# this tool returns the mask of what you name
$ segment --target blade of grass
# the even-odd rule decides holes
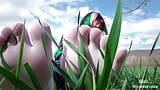
[[[49,70],[51,77],[51,79],[54,85],[52,86],[54,86],[54,90],[57,90],[57,84],[56,86],[55,80],[52,69],[50,65],[50,63],[49,58],[47,53],[46,46],[44,38],[44,37],[43,33],[41,36],[42,40],[42,45],[47,59],[47,62]],[[46,31],[45,29],[44,31]],[[40,23],[40,25],[41,25],[41,24]]]
[[[78,17],[78,21],[77,19],[78,23],[77,21],[78,27],[77,26],[78,33],[78,37],[79,41],[78,46],[78,52],[82,53],[82,55],[86,57],[86,52],[84,44],[82,37],[82,36],[79,31],[80,15],[80,11],[79,10]],[[80,75],[84,68],[87,63],[86,64],[85,60],[83,60],[83,59],[79,54],[78,56],[78,75]]]
[[[72,80],[72,82],[73,80],[75,84],[77,81],[78,81],[74,73],[69,64],[67,60],[65,58],[65,61],[67,65],[67,69],[68,73]]]
[[[157,70],[157,65],[154,69],[153,76],[154,80],[155,79]]]
[[[86,53],[85,53],[84,44],[82,39],[82,36],[81,35],[79,35],[79,48],[78,49],[71,43],[69,41],[66,40],[67,43],[68,43],[68,44],[72,49],[74,49],[74,51],[76,51],[77,53],[81,53],[81,55],[78,55],[78,75],[81,75],[82,72],[82,73],[85,67],[86,64],[88,64],[86,63],[87,60],[86,60]],[[84,79],[85,79],[85,81],[83,80],[82,81],[84,81],[87,85],[86,85],[86,88],[87,86],[92,86],[90,84],[87,84],[90,83],[89,81],[90,81],[89,78],[85,78],[88,77],[89,74],[87,73]],[[78,85],[78,86],[81,86],[81,88],[85,88],[83,87],[84,85]],[[83,84],[83,83],[80,83],[80,84]],[[82,56],[84,56],[82,57]],[[86,79],[88,79],[86,80]],[[84,57],[84,58],[83,58]]]
[[[46,48],[46,45],[45,42],[46,44],[43,33],[41,36],[43,48],[44,50],[44,52],[48,60],[48,56]]]
[[[0,82],[0,86],[5,80],[5,77],[3,77]],[[12,72],[16,69],[14,67],[10,72]],[[8,70],[7,67],[6,69]],[[5,67],[4,66],[4,68],[5,68]]]
[[[13,73],[7,70],[7,69],[0,66],[0,74],[6,78],[8,80],[14,85],[15,85],[15,87],[19,88],[21,90],[32,90],[27,84],[22,81],[23,80],[17,79],[17,78]]]
[[[129,47],[128,54],[128,56],[131,50],[132,44],[133,46],[133,42],[132,39]]]
[[[158,75],[159,70],[158,69],[160,66],[160,65],[156,59],[154,57],[153,59],[156,63],[157,64],[155,68],[154,66],[153,78],[155,81],[157,77],[156,75]],[[159,85],[160,85],[160,84],[159,83]]]
[[[133,41],[131,40],[128,51],[126,58],[128,58],[130,51],[131,53],[131,48],[133,44]]]
[[[23,54],[24,42],[25,36],[24,38],[25,28],[25,19],[24,21],[24,25],[22,31],[20,42],[19,52],[18,56],[18,60],[16,70],[16,78],[19,79],[21,75],[22,63]],[[17,90],[20,88],[16,87],[14,88]]]
[[[101,55],[104,60],[104,54],[102,50],[103,49],[99,49]]]
[[[122,90],[126,90],[127,80],[125,77],[125,81],[124,81],[122,86]]]
[[[131,52],[131,48],[133,44],[133,43],[132,39],[129,46],[128,52],[125,58],[125,61],[124,62],[126,61],[129,56],[130,52]],[[127,66],[126,68],[126,64],[127,63],[122,63],[122,69],[125,69],[126,70]],[[121,74],[123,70],[121,70],[120,72]],[[123,68],[124,66],[125,68]]]
[[[83,56],[86,57],[86,52],[84,44],[82,38],[81,34],[79,32],[79,41],[78,48],[78,52],[82,53]],[[79,55],[78,56],[78,74],[79,76],[82,72],[86,64],[87,64],[83,58]]]
[[[84,61],[88,63],[86,64],[88,64],[90,68],[92,67],[85,56],[80,52],[78,50],[78,48],[77,48],[69,41],[65,39],[64,38],[65,43],[78,55],[79,55],[84,59],[82,60],[86,60]]]
[[[99,60],[98,60],[96,72],[95,81],[96,79],[96,85],[99,79]]]
[[[56,62],[52,60],[52,62],[55,67],[58,71],[65,79],[65,80],[71,84],[71,86],[73,86],[74,88],[75,84],[73,80],[72,82],[72,80],[68,74],[61,69],[59,65],[58,66]]]
[[[25,63],[24,65],[25,69],[30,77],[30,79],[31,79],[34,86],[36,90],[42,90],[41,84],[40,83],[36,75],[33,71],[31,67],[28,63]]]
[[[21,73],[20,74],[21,70],[22,66],[21,68],[22,64],[22,60],[23,54],[24,40],[25,39],[24,35],[25,31],[25,21],[24,19],[24,24],[21,36],[20,43],[19,53],[18,56],[19,54],[18,59],[16,71],[16,78],[18,79],[20,77]]]
[[[114,19],[111,30],[108,40],[106,48],[106,51],[104,61],[104,67],[102,71],[102,73],[99,79],[97,86],[97,90],[105,90],[109,85],[110,79],[110,75],[112,67],[113,62],[115,55],[118,44],[120,33],[121,28],[122,16],[122,3],[121,5],[122,1],[120,0],[118,0],[118,4],[116,14],[114,18]]]
[[[129,54],[130,54],[133,43],[132,39],[129,46],[128,53],[127,54],[124,62],[126,61],[129,56]],[[123,71],[126,72],[127,68],[127,67],[126,63],[123,63],[122,64],[122,70],[121,69],[120,74],[124,72]],[[125,76],[127,79],[126,73]]]
[[[79,38],[78,42],[79,40],[78,47],[78,52],[82,53],[82,55],[86,57],[86,53],[84,43],[82,39],[82,37],[79,31],[80,23],[79,25],[80,21],[80,10],[78,13],[77,25],[78,24],[77,30],[78,32],[78,40]],[[83,60],[83,59],[79,54],[78,57],[78,75],[80,75],[84,68],[86,64],[85,60]]]
[[[156,38],[154,42],[151,50],[149,54],[149,56],[150,56],[151,56],[158,41],[160,34],[160,33],[159,33]],[[148,65],[150,60],[150,57],[149,58],[148,57],[147,63],[145,67],[144,73],[143,74],[142,81],[145,80],[148,69]],[[140,90],[140,88],[138,89]]]
[[[149,54],[149,56],[151,56],[157,43],[160,35],[160,31],[156,38],[153,45],[151,50]]]
[[[80,87],[83,81],[87,71],[88,66],[87,64],[84,68],[83,72],[82,72],[78,81],[76,84],[76,87]]]
[[[93,88],[91,77],[92,77],[90,73],[88,72],[87,71],[84,79],[84,83],[86,90],[93,90],[93,89],[92,86]],[[92,69],[93,71],[93,68]]]
[[[87,64],[87,67],[86,67],[83,69],[83,72],[81,73],[79,80],[76,79],[75,81],[74,79],[71,80],[74,82],[75,86],[71,86],[77,90],[81,90],[82,88],[84,88],[84,89],[87,88],[88,90],[92,90],[92,88],[91,87],[93,86],[91,85],[91,81],[89,76],[89,73],[86,70],[88,69],[85,70],[85,68],[87,68],[88,67],[88,64]],[[71,78],[74,76],[74,78],[76,78],[74,75],[70,75]],[[85,87],[83,87],[84,83],[86,84]],[[84,81],[85,78],[85,82],[83,83],[81,81]],[[72,71],[71,73],[73,74],[73,71],[71,70]],[[84,71],[86,74],[84,74]],[[66,61],[66,59],[65,60]],[[81,80],[81,79],[83,79]],[[69,65],[69,64],[68,65]],[[70,73],[70,72],[69,73]],[[83,76],[84,76],[84,77]],[[82,78],[83,77],[83,78]]]
[[[0,85],[6,80],[4,76],[0,81]]]
[[[95,73],[94,75],[94,70],[93,69],[91,70],[92,74],[92,79],[93,85],[92,83],[93,87],[93,90],[96,90],[96,83],[98,80],[97,81],[95,80],[99,78],[96,78]],[[97,66],[99,66],[99,61],[98,64]]]
[[[75,53],[83,58],[83,60],[85,60],[89,66],[90,69],[92,69],[92,67],[88,61],[87,59],[82,53],[78,52],[78,49],[69,41],[65,39],[64,40],[66,43]],[[86,87],[90,89],[91,90],[93,89],[91,89],[92,87],[92,86],[90,78],[89,72],[86,73],[85,82],[83,83],[87,84]],[[88,77],[89,77],[89,78],[88,79]]]
[[[78,20],[77,21],[78,27],[77,31],[79,29],[80,21],[80,10],[78,13]]]
[[[60,48],[56,41],[52,35],[51,33],[47,32],[46,28],[43,26],[39,18],[38,19],[38,20],[41,26],[44,30],[44,31],[47,35],[57,48]]]
[[[78,52],[82,54],[85,58],[87,58],[85,46],[82,35],[80,33],[78,29],[79,44],[78,42]],[[87,72],[83,81],[85,82],[83,83],[81,88],[86,88],[88,90],[92,90],[92,88],[91,77],[90,79],[91,75],[89,72]],[[78,55],[78,75],[80,75],[83,71],[85,67],[87,65],[88,59],[86,63],[86,61],[82,56]],[[92,69],[95,67],[93,66],[94,67],[89,67]],[[89,63],[93,65],[91,62]]]
[[[45,33],[49,38],[55,45],[57,48],[61,48],[60,47],[57,43],[53,37],[51,33],[47,32],[47,30],[42,24],[39,18],[38,19],[38,20],[41,26],[44,30]],[[57,90],[57,87],[56,82],[53,75],[52,69],[50,65],[50,64],[49,60],[48,63],[47,61],[49,69],[51,76],[51,80],[52,80],[54,85],[53,85],[55,90]],[[46,49],[45,40],[44,42],[43,34],[42,36],[42,42],[45,53],[46,57],[48,58],[47,52]],[[52,60],[51,59],[51,61],[52,61]]]

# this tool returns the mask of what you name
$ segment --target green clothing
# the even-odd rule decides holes
[[[62,48],[58,48],[55,53],[54,56],[55,60],[58,60],[59,58],[62,54]]]

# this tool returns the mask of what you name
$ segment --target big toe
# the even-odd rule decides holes
[[[97,48],[101,47],[100,46],[101,32],[100,30],[96,28],[92,28],[90,34],[90,44],[94,44],[92,45],[95,46]]]
[[[44,37],[47,38],[48,37],[45,31],[48,31],[46,32],[51,33],[49,25],[47,25],[47,24],[43,22],[33,21],[31,25],[30,31],[31,37],[33,42],[38,41],[40,41],[42,38],[42,34],[44,34]]]
[[[96,69],[98,66],[98,62],[99,64],[99,70],[98,70],[100,75],[101,71],[102,73],[103,63],[103,59],[99,51],[100,46],[101,32],[100,30],[96,28],[92,28],[90,34],[90,39],[89,48],[88,46],[91,58],[90,64],[91,63],[95,64],[93,65],[95,66],[91,66]]]
[[[71,30],[65,35],[65,39],[66,39],[72,43],[73,45],[78,46],[79,40],[78,42],[79,37],[79,33],[80,31],[80,33],[82,37],[81,37],[85,45],[85,47],[88,46],[89,36],[90,31],[90,27],[86,26],[81,26],[79,29],[79,31],[78,33],[77,27],[75,27]],[[78,65],[77,54],[71,49],[73,48],[67,45],[69,44],[64,43],[63,54],[63,55],[68,57],[67,61],[68,60],[69,60],[71,67],[74,71],[76,74]]]
[[[78,35],[77,26],[75,27],[72,28],[74,29],[69,30],[68,33],[65,34],[64,38],[70,41],[72,44],[77,45],[78,43]]]
[[[85,25],[82,25],[79,29],[79,30],[80,31],[78,33],[77,27],[75,27],[71,30],[65,35],[65,39],[69,40],[72,44],[77,45],[78,45],[78,41],[79,43],[78,39],[79,41],[78,34],[80,32],[80,33],[82,37],[83,42],[86,44],[90,43],[89,42],[89,41],[90,27]]]
[[[9,41],[7,43],[7,40],[11,34],[12,32],[11,28],[7,27],[5,27],[2,31],[0,35],[0,46],[2,49],[6,49],[7,48],[7,44]]]
[[[80,27],[80,33],[82,37],[82,39],[86,46],[87,45],[89,44],[89,37],[91,29],[89,26],[83,25]]]

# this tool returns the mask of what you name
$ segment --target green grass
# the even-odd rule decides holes
[[[109,84],[110,86],[111,73],[113,61],[115,56],[118,44],[120,34],[121,30],[122,16],[122,1],[120,0],[118,0],[117,10],[112,24],[110,35],[109,35],[106,47],[106,51],[104,57],[104,67],[102,71],[102,75],[100,77],[98,81],[97,88],[97,90],[105,90],[106,88],[109,89],[110,89],[110,88]]]
[[[112,71],[112,66],[115,55],[117,48],[120,34],[121,30],[122,14],[122,0],[118,0],[118,4],[111,30],[106,47],[107,52],[103,53],[100,49],[101,54],[104,59],[104,67],[101,75],[98,75],[98,66],[96,71],[90,64],[86,56],[86,53],[83,41],[83,39],[80,33],[79,33],[78,38],[79,36],[79,42],[78,47],[75,46],[70,42],[64,39],[65,43],[78,55],[78,74],[75,74],[71,68],[71,67],[67,59],[68,58],[65,58],[66,64],[67,67],[65,72],[60,66],[58,66],[57,64],[54,60],[46,60],[47,64],[48,62],[48,67],[50,71],[51,78],[53,82],[54,86],[54,89],[57,90],[57,89],[56,85],[59,83],[56,83],[54,77],[53,78],[53,73],[51,68],[54,66],[64,78],[65,80],[65,86],[70,90],[83,90],[81,89],[88,90],[127,90],[134,89],[139,90],[154,89],[152,88],[142,88],[138,86],[147,85],[150,87],[154,85],[158,87],[160,86],[160,66],[154,67],[148,67],[147,65],[143,67],[126,67],[124,64],[119,75],[116,72]],[[4,67],[0,67],[0,74],[4,77],[6,78],[1,80],[1,84],[6,79],[10,81],[16,88],[16,89],[25,90],[29,90],[33,89],[42,90],[42,86],[39,81],[36,75],[37,74],[33,72],[32,68],[28,63],[22,64],[23,51],[24,39],[24,33],[23,31],[21,38],[19,51],[19,55],[17,64],[16,73],[13,73],[13,70],[11,70],[3,57],[3,46],[0,50],[1,58],[3,61]],[[27,73],[31,80],[34,87],[31,87],[21,79],[21,70],[23,66],[24,66]],[[40,20],[38,18],[40,24],[44,30],[46,35],[47,35],[56,47],[59,48],[59,47],[52,35],[46,31]],[[159,33],[156,38],[154,43],[151,49],[149,56],[151,56],[158,41],[160,33]],[[47,59],[48,59],[48,55],[46,51],[46,44],[43,35],[42,36],[42,43],[44,51],[45,54]],[[78,14],[78,26],[77,30],[79,31],[80,11]],[[131,44],[129,48],[129,53],[132,45],[132,41]],[[9,41],[6,41],[4,45],[5,47],[5,44]]]
[[[121,84],[116,86],[113,88],[117,87],[118,88],[122,88],[122,84],[126,81],[125,80],[127,81],[126,88],[127,89],[145,89],[149,90],[154,88],[154,90],[156,89],[158,90],[158,89],[160,86],[160,75],[159,77],[160,73],[160,67],[157,67],[157,69],[154,68],[156,67],[148,67],[146,75],[146,77],[147,78],[143,79],[143,72],[145,71],[145,67],[141,67],[141,70],[140,67],[123,67],[126,68],[122,70],[122,72],[117,79],[118,80],[114,83],[118,84],[116,83]],[[140,88],[141,84],[142,85],[146,86],[146,88]],[[156,70],[156,72],[154,71]]]

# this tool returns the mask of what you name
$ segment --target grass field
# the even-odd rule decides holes
[[[121,70],[120,76],[118,76],[115,82],[115,87],[113,89],[117,88],[118,89],[123,88],[123,86],[125,87],[124,90],[129,90],[127,89],[132,90],[159,90],[160,86],[160,67],[156,66],[158,67],[147,67],[147,71],[145,75],[145,76],[144,78],[144,73],[146,68],[145,66],[141,67],[128,67],[124,66],[123,68],[122,66],[122,72]],[[118,82],[118,86],[117,84]],[[124,84],[126,85],[123,85]]]

